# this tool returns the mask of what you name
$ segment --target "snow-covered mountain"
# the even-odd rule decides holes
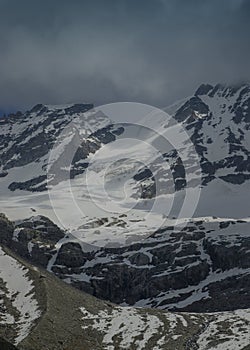
[[[0,143],[1,171],[0,176],[8,179],[9,186],[10,191],[20,190],[37,191],[41,191],[46,188],[45,184],[46,170],[49,159],[49,153],[58,138],[67,125],[71,123],[81,131],[81,136],[83,139],[98,129],[110,124],[110,120],[105,116],[95,113],[91,104],[76,104],[78,105],[56,106],[52,106],[38,105],[23,114],[18,113],[9,116],[0,120],[0,127],[1,139]],[[71,142],[74,135],[70,128],[66,136],[64,133],[65,141],[65,146]],[[4,182],[1,187],[4,191]]]
[[[176,105],[171,111],[173,118],[166,119],[166,113],[148,114],[141,125],[129,123],[116,123],[89,105],[81,105],[58,107],[38,106],[23,116],[18,115],[8,137],[16,141],[2,150],[3,169],[5,176],[1,178],[2,193],[9,198],[2,210],[8,213],[15,222],[14,236],[8,239],[8,246],[27,259],[49,270],[65,281],[95,295],[120,304],[153,306],[186,310],[202,310],[205,306],[208,311],[234,309],[248,306],[249,264],[249,216],[247,203],[249,203],[249,118],[250,86],[229,87],[202,85],[193,96]],[[62,137],[54,124],[68,125],[73,121],[78,128],[77,136],[81,135],[71,157],[71,162],[64,174],[65,163],[58,161],[64,156],[66,146],[75,141],[71,126]],[[193,219],[178,212],[186,197],[199,193]],[[24,156],[33,142],[43,145],[39,138],[46,133],[51,141],[43,151],[35,147],[30,159]],[[241,285],[241,293],[245,294],[244,302],[234,294],[235,282]],[[182,133],[186,135],[174,150],[173,143]],[[34,168],[37,178],[44,177],[38,185],[34,183]],[[19,146],[19,157],[10,156]],[[172,200],[173,206],[167,216],[168,207]],[[221,300],[221,290],[228,297]],[[52,175],[48,182],[43,179],[48,175]],[[30,181],[20,181],[24,175]],[[3,128],[11,122],[6,120],[3,124]],[[66,179],[69,172],[70,188]],[[53,158],[52,170],[48,169]],[[71,200],[72,193],[77,206]],[[32,136],[27,136],[30,127]],[[16,138],[11,133],[18,131]],[[189,210],[190,201],[186,204]]]
[[[250,269],[249,225],[250,135],[250,84],[233,87],[201,85],[194,95],[179,102],[164,111],[156,109],[147,114],[136,123],[122,121],[89,104],[58,106],[37,105],[30,112],[15,114],[0,120],[0,210],[11,218],[0,215],[0,335],[24,350],[42,349],[44,345],[44,336],[53,323],[55,335],[47,349],[78,347],[77,339],[96,349],[183,349],[242,349],[249,345]],[[65,339],[68,323],[76,325],[75,332],[70,339]],[[110,302],[104,302],[82,294],[78,289]],[[49,271],[71,286],[66,285],[44,271]],[[210,342],[209,334],[213,331],[217,341]],[[134,309],[134,307],[158,308],[163,310]]]
[[[250,129],[249,125],[250,119],[250,85],[245,85],[234,87],[226,87],[219,85],[214,86],[206,85],[202,85],[196,92],[194,96],[190,99],[180,108],[176,111],[175,116],[176,120],[182,122],[189,131],[192,140],[200,157],[203,176],[203,184],[206,184],[215,179],[220,179],[227,183],[236,184],[242,184],[250,178],[249,174],[250,166],[249,158],[250,140]]]
[[[195,216],[209,216],[213,215],[227,217],[243,217],[249,215],[248,208],[250,169],[250,125],[250,84],[244,84],[238,86],[230,87],[219,85],[214,86],[208,85],[201,85],[193,96],[166,109],[181,126],[180,133],[187,132],[190,142],[184,141],[179,149],[174,149],[164,155],[165,159],[171,158],[171,164],[179,166],[172,166],[172,173],[175,185],[171,186],[168,176],[165,180],[164,189],[159,192],[169,191],[169,187],[179,190],[183,188],[192,190],[198,186],[202,188]],[[152,194],[152,182],[148,187],[145,182],[158,177],[165,178],[162,174],[162,163],[161,161],[154,175],[141,172],[141,178],[137,176],[142,185],[144,184],[145,192]],[[168,123],[161,125],[166,128],[166,136],[171,139],[171,135],[175,127]],[[195,155],[199,158],[199,166],[197,166]],[[183,195],[181,191],[176,197]]]
[[[250,85],[245,84],[235,87],[201,85],[192,97],[186,99],[166,110],[173,115],[171,119],[166,113],[157,111],[148,115],[139,124],[116,122],[91,105],[46,106],[38,105],[23,115],[19,113],[0,121],[1,146],[0,203],[2,210],[14,220],[27,218],[35,212],[48,217],[87,243],[101,245],[131,242],[132,237],[148,236],[168,220],[171,226],[173,218],[208,217],[214,216],[239,219],[248,217],[249,189],[248,185],[250,164],[249,160],[250,138],[249,123]],[[108,225],[100,225],[93,223],[105,219]],[[101,234],[94,234],[97,229]]]

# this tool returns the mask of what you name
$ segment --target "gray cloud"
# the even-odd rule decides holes
[[[0,109],[28,108],[36,103],[92,102],[100,104],[118,101],[137,101],[163,107],[177,99],[190,94],[202,82],[237,82],[243,80],[250,80],[250,46],[249,41],[250,27],[250,2],[246,0],[101,0],[82,1],[50,0],[0,0]]]

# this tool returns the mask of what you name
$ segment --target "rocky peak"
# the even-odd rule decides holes
[[[189,134],[192,141],[200,158],[200,162],[203,173],[203,184],[207,184],[214,179],[219,178],[227,182],[234,184],[239,184],[243,183],[250,178],[249,170],[250,158],[249,150],[250,138],[249,130],[250,112],[250,84],[244,84],[231,86],[202,84],[195,93],[196,94],[184,103],[175,113],[175,117],[178,122],[181,122]]]
[[[207,93],[213,89],[213,86],[209,84],[201,84],[197,90],[196,89],[195,96],[204,95],[209,94]]]
[[[78,104],[58,105],[52,105],[38,104],[33,107],[30,111],[26,112],[28,114],[36,114],[38,115],[46,112],[55,113],[53,112],[62,113],[64,110],[66,114],[68,114],[72,115],[78,113],[84,113],[94,108],[94,105],[92,104],[76,103]]]

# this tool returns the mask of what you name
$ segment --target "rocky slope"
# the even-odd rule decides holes
[[[4,229],[6,233],[1,236],[1,242],[7,245],[10,249],[31,262],[52,272],[61,279],[74,286],[98,297],[123,305],[141,306],[175,310],[198,312],[206,311],[211,312],[237,309],[250,307],[250,241],[249,236],[250,222],[241,220],[225,220],[214,218],[207,218],[192,221],[185,225],[163,227],[150,236],[139,243],[129,245],[122,248],[100,248],[88,246],[61,230],[48,219],[44,217],[38,216],[12,224],[4,216],[0,221],[8,224]]]
[[[198,349],[202,350],[209,349],[246,349],[249,344],[249,327],[250,317],[249,310],[240,310],[233,312],[212,313],[208,314],[173,313],[150,309],[137,309],[129,307],[121,307],[97,299],[65,284],[43,270],[33,267],[11,253],[1,246],[1,259],[6,259],[10,262],[5,266],[4,275],[0,277],[0,285],[1,297],[11,294],[13,289],[13,273],[11,269],[15,268],[15,277],[20,274],[20,282],[15,284],[15,291],[10,299],[5,298],[0,306],[6,310],[0,314],[0,336],[5,339],[0,341],[1,349],[11,350],[16,348],[9,343],[14,342],[20,350],[36,350],[40,349],[55,350],[78,350],[91,349],[99,350],[132,349],[151,350]],[[22,307],[29,306],[29,312],[33,301],[40,312],[35,319],[23,309],[18,310],[15,301],[21,296],[30,300],[23,300]],[[19,321],[21,317],[29,326],[20,338],[20,332],[24,324]],[[24,295],[23,291],[27,284],[32,285],[32,291]]]

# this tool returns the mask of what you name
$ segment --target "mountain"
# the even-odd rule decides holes
[[[8,311],[0,335],[22,350],[44,348],[44,336],[54,331],[49,349],[106,349],[224,349],[247,348],[249,344],[250,272],[249,202],[250,158],[250,84],[230,86],[202,84],[193,95],[162,111],[156,109],[136,123],[116,121],[107,114],[89,104],[58,106],[38,105],[24,114],[18,113],[0,120],[0,157],[1,161],[0,182],[0,211],[0,225],[1,263],[7,268],[0,271],[0,288],[3,292],[0,317]],[[75,325],[68,340],[65,337],[67,327],[71,329]],[[29,311],[24,309],[30,303]],[[18,277],[13,283],[13,275]]]
[[[110,204],[113,217],[132,206],[134,215],[139,220],[144,209],[154,211],[157,215],[150,220],[162,220],[161,215],[167,213],[168,217],[188,217],[189,211],[180,212],[184,195],[196,196],[199,202],[194,214],[195,217],[215,216],[239,218],[247,217],[249,168],[249,118],[250,85],[245,84],[232,87],[201,85],[193,96],[169,109],[173,117],[166,119],[166,113],[150,116],[142,121],[142,126],[114,121],[88,104],[61,106],[36,105],[32,110],[22,114],[18,113],[0,121],[1,142],[0,147],[1,163],[0,180],[1,188],[2,208],[12,219],[29,217],[32,213],[31,206],[41,214],[49,217],[55,221],[60,217],[65,217],[65,211],[59,204],[63,190],[65,202],[69,200],[65,190],[65,182],[70,176],[71,182],[70,187],[77,204],[85,215],[83,219],[73,218],[63,223],[66,228],[77,229],[95,217],[104,216],[107,211],[103,203],[111,198]],[[53,196],[56,215],[47,210],[49,199],[45,194],[47,188],[53,188]],[[159,198],[159,205],[152,209],[155,198]],[[89,201],[97,203],[90,210]],[[172,210],[162,210],[158,207],[164,206]],[[3,206],[8,198],[8,207]],[[170,145],[178,139],[178,144]],[[179,124],[172,125],[175,119]],[[102,181],[107,193],[103,191]],[[151,223],[147,222],[146,229]]]
[[[108,302],[102,301],[68,286],[45,271],[31,265],[14,255],[2,245],[0,249],[1,268],[3,262],[5,269],[1,269],[0,284],[1,309],[0,316],[0,335],[6,339],[0,341],[1,349],[11,350],[16,348],[9,343],[14,343],[19,350],[35,350],[46,349],[50,350],[117,349],[181,349],[214,349],[216,345],[218,348],[239,349],[247,348],[249,337],[249,310],[240,310],[233,312],[188,314],[190,313],[172,313],[159,310],[127,307],[120,307]],[[1,226],[1,236],[5,231],[6,227]],[[214,335],[214,340],[211,339],[211,331]]]
[[[18,113],[0,121],[1,146],[0,203],[2,210],[13,220],[24,219],[37,213],[47,217],[86,243],[101,246],[112,246],[123,245],[151,235],[162,225],[174,225],[172,220],[215,216],[224,218],[243,219],[249,216],[248,210],[249,186],[249,118],[250,85],[245,84],[232,87],[201,85],[194,95],[167,109],[172,115],[171,117],[163,111],[155,110],[140,121],[140,124],[116,122],[99,110],[88,104],[61,106],[51,106],[39,105],[22,115]],[[105,225],[99,224],[98,220],[107,221]]]

